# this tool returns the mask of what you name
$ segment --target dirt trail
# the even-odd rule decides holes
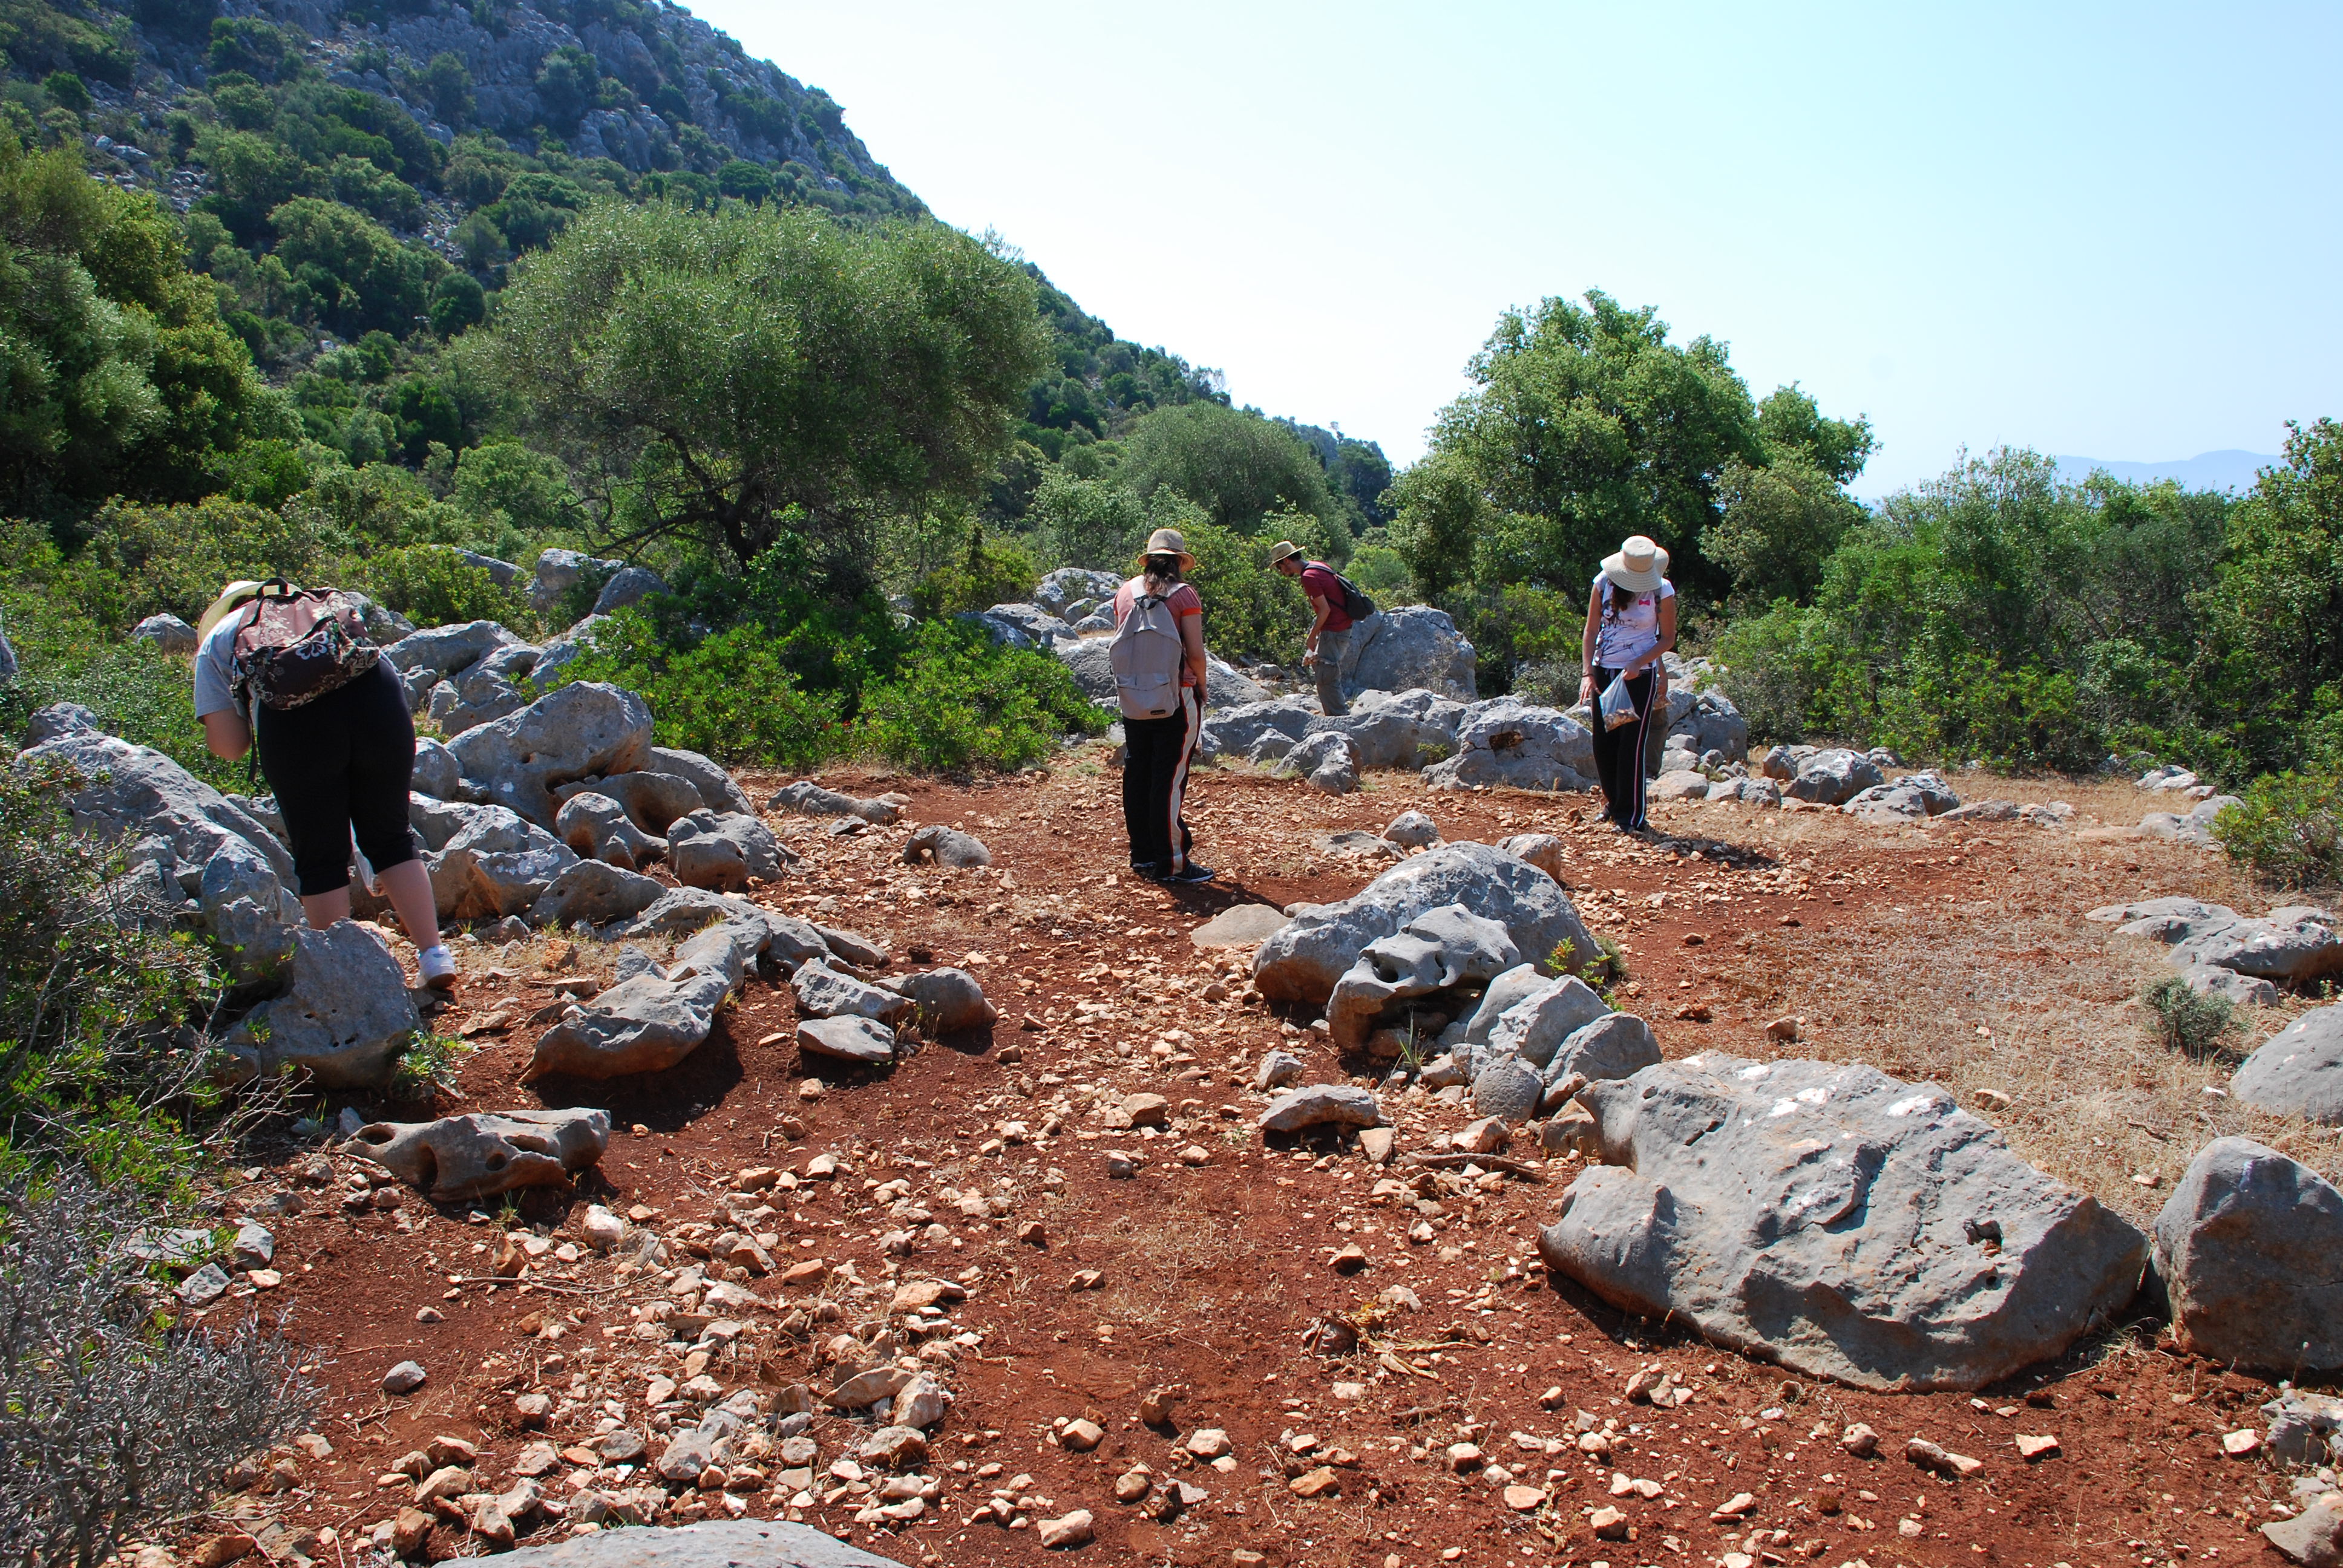
[[[2283,1474],[2222,1456],[2219,1434],[2251,1423],[2267,1385],[2173,1352],[2148,1323],[2102,1337],[1985,1395],[1876,1396],[1793,1378],[1544,1281],[1534,1241],[1577,1165],[1557,1161],[1538,1180],[1451,1178],[1431,1196],[1374,1191],[1394,1174],[1330,1144],[1262,1149],[1251,1066],[1272,1046],[1302,1052],[1315,1079],[1344,1075],[1306,1017],[1244,1001],[1243,951],[1197,952],[1185,933],[1232,903],[1342,898],[1380,868],[1318,855],[1315,838],[1423,809],[1453,840],[1557,832],[1582,913],[1628,954],[1621,1005],[1651,1019],[1667,1054],[1845,1055],[1942,1080],[1969,1105],[1999,1076],[2019,1151],[2145,1219],[2204,1131],[2172,1125],[2217,1070],[2161,1061],[2127,1010],[2149,961],[2077,919],[2090,903],[2165,890],[2245,898],[2210,856],[2091,831],[2139,809],[2127,791],[2077,794],[2079,829],[1869,829],[1830,814],[1667,809],[1678,848],[1639,845],[1591,824],[1582,798],[1427,793],[1399,773],[1344,799],[1243,774],[1202,774],[1192,815],[1218,884],[1172,893],[1123,873],[1114,774],[1074,758],[1050,772],[969,788],[866,777],[827,783],[908,793],[910,820],[960,825],[991,846],[990,872],[913,869],[895,861],[905,826],[840,839],[819,821],[773,819],[806,866],[761,899],[887,940],[898,965],[960,963],[980,976],[1003,1015],[988,1035],[932,1044],[887,1075],[802,1073],[789,990],[752,980],[709,1040],[672,1072],[608,1084],[518,1085],[533,1030],[484,1034],[437,1110],[602,1104],[619,1131],[600,1171],[576,1196],[537,1193],[500,1217],[404,1199],[349,1211],[286,1160],[230,1198],[273,1227],[294,1332],[328,1350],[330,1458],[301,1460],[298,1486],[249,1506],[353,1551],[412,1493],[377,1477],[442,1432],[479,1442],[481,1483],[501,1489],[528,1442],[577,1450],[606,1418],[657,1433],[650,1378],[771,1387],[809,1381],[824,1339],[880,1317],[899,1280],[943,1279],[964,1288],[917,1335],[957,1396],[925,1470],[942,1483],[917,1522],[854,1523],[870,1501],[822,1476],[869,1424],[820,1417],[810,1507],[776,1455],[764,1483],[699,1494],[682,1512],[800,1517],[909,1563],[1041,1562],[1037,1531],[972,1520],[1002,1490],[1021,1521],[1089,1509],[1098,1537],[1079,1560],[1210,1563],[2003,1563],[2077,1568],[2252,1557]],[[793,1171],[799,1184],[753,1199],[779,1271],[818,1259],[820,1281],[740,1280],[776,1308],[835,1309],[802,1340],[755,1312],[729,1351],[690,1366],[636,1314],[665,1288],[564,1244],[585,1201],[603,1201],[676,1240],[721,1230],[735,1173],[759,1165]],[[543,942],[507,954],[474,947],[462,1000],[443,1028],[544,999]],[[1303,1344],[1312,1324],[1399,1288],[1421,1306],[1386,1308],[1383,1346],[1329,1358]],[[1405,1151],[1470,1120],[1464,1108],[1386,1094]],[[1137,1464],[1196,1489],[1183,1512],[1117,1503],[1116,1482]],[[528,1284],[481,1285],[506,1229],[544,1239]],[[1986,1462],[1960,1481],[1935,1479],[1900,1457],[1915,1434]],[[1627,1402],[1629,1376],[1658,1364],[1693,1392],[1673,1411]],[[1168,1099],[1168,1126],[1118,1130],[1101,1111],[1139,1091]],[[2117,1063],[2080,1060],[2047,1014],[2086,1009],[2080,1029]],[[382,1372],[411,1357],[430,1372],[417,1394],[386,1400]],[[1225,1430],[1233,1450],[1217,1470],[1182,1446],[1202,1428]],[[524,1431],[513,1400],[540,1388],[556,1401],[547,1431]],[[1105,1431],[1095,1451],[1071,1452],[1051,1426],[1081,1417]],[[1877,1429],[1880,1458],[1850,1456],[1835,1438],[1855,1421]],[[1459,1474],[1449,1448],[1468,1442],[1510,1475]],[[1140,1399],[1172,1390],[1172,1425],[1141,1425]],[[2056,1456],[2021,1460],[2017,1434],[2056,1435]],[[1803,1014],[1801,1043],[1768,1040],[1765,1023]],[[1609,1507],[1632,1538],[1597,1539],[1590,1515]],[[298,1216],[261,1212],[287,1187],[305,1193]],[[1355,1242],[1368,1264],[1345,1277],[1328,1259]],[[479,1549],[442,1524],[435,1557]],[[1136,1177],[1109,1176],[1110,1149],[1140,1157]],[[1609,1433],[1607,1458],[1581,1451],[1584,1425]],[[843,1162],[834,1180],[806,1175],[820,1153]]]

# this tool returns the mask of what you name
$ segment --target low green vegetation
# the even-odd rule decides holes
[[[2229,1044],[2236,1030],[2233,1005],[2224,997],[2197,994],[2180,976],[2168,976],[2155,982],[2142,993],[2141,1001],[2147,1014],[2149,1030],[2162,1045],[2196,1060],[2217,1055]]]

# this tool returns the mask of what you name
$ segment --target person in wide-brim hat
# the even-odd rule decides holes
[[[1196,558],[1188,550],[1182,535],[1177,530],[1170,528],[1158,528],[1151,533],[1141,556],[1139,564],[1144,568],[1147,558],[1163,555],[1177,558],[1182,574],[1195,569]]]
[[[228,614],[256,598],[264,585],[260,580],[240,579],[227,584],[220,594],[201,615],[196,628],[199,643]]]
[[[1579,698],[1595,708],[1590,715],[1597,778],[1605,799],[1605,815],[1622,830],[1639,833],[1646,831],[1645,765],[1652,724],[1666,697],[1667,677],[1663,659],[1676,641],[1677,622],[1674,589],[1666,578],[1670,554],[1646,536],[1627,538],[1617,551],[1604,558],[1592,583],[1583,638],[1583,677]],[[1629,705],[1614,714],[1605,710],[1601,696],[1615,683],[1623,684]]]

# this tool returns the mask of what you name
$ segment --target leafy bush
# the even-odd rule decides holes
[[[62,799],[77,776],[70,768],[0,766],[0,1179],[60,1159],[88,1166],[101,1177],[167,1191],[184,1184],[195,1146],[220,1101],[206,1072],[208,1050],[199,1025],[218,998],[219,979],[206,951],[171,928],[171,910],[131,878],[115,879],[119,864],[109,853],[73,832]]]
[[[1031,765],[1049,756],[1067,733],[1099,734],[1109,725],[1105,714],[1083,697],[1065,667],[1049,655],[1015,650],[995,644],[980,627],[952,621],[933,621],[920,628],[909,656],[890,678],[865,689],[857,735],[864,747],[897,765],[949,772],[981,768],[1010,769]]]
[[[608,681],[642,695],[654,714],[656,739],[663,745],[698,750],[727,763],[808,769],[840,754],[847,742],[840,726],[844,700],[836,693],[806,691],[789,663],[789,645],[752,625],[739,626],[684,648],[667,641],[653,620],[640,609],[628,608],[596,631],[592,647],[561,670],[558,685],[581,680]]]
[[[2210,828],[2232,860],[2269,882],[2296,887],[2343,884],[2343,772],[2286,772],[2258,779],[2247,788],[2238,804],[2223,809]]]
[[[1281,538],[1292,539],[1310,557],[1324,558],[1326,539],[1317,518],[1301,514],[1283,514],[1265,519],[1260,536],[1249,537],[1217,527],[1192,509],[1158,525],[1180,528],[1198,564],[1186,579],[1196,588],[1204,606],[1203,630],[1207,647],[1222,657],[1240,657],[1291,665],[1300,661],[1312,616],[1299,582],[1284,578],[1267,564],[1268,549]]]
[[[152,1314],[141,1262],[129,1252],[126,1214],[138,1211],[131,1196],[72,1171],[36,1187],[21,1181],[0,1190],[0,1558],[32,1568],[99,1568],[144,1527],[199,1510],[210,1503],[226,1468],[305,1429],[319,1406],[319,1392],[301,1370],[307,1353],[277,1332],[251,1324],[225,1332],[192,1326],[163,1328]]]
[[[970,527],[966,554],[959,560],[931,574],[914,588],[910,596],[919,613],[926,617],[987,608],[997,604],[1028,600],[1041,573],[1030,553],[1015,544],[987,544],[981,527]]]
[[[290,515],[217,497],[194,505],[146,506],[112,501],[94,518],[87,544],[75,566],[90,574],[80,579],[87,612],[123,629],[155,613],[168,612],[192,623],[229,580],[284,576],[297,582],[315,580],[328,570],[337,541],[314,515]]]
[[[517,588],[499,586],[487,568],[469,565],[452,547],[427,545],[388,550],[372,558],[353,574],[349,587],[365,588],[377,601],[424,627],[489,619],[525,632],[536,625],[535,612]]]
[[[2160,980],[2143,992],[2141,1000],[2149,1015],[2149,1030],[2162,1045],[2194,1058],[2207,1057],[2220,1051],[2233,1027],[2233,1006],[2225,997],[2198,995],[2177,975]]]

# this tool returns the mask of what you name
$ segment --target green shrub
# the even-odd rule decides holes
[[[161,900],[132,890],[115,855],[73,832],[62,799],[79,775],[66,766],[0,764],[0,1179],[62,1160],[156,1192],[182,1191],[198,1143],[222,1101],[208,1075],[206,1042],[196,1028],[218,998],[220,980],[210,956],[187,936],[172,931],[171,912]]]
[[[192,505],[146,506],[117,500],[108,503],[92,521],[87,544],[68,570],[81,570],[82,608],[116,633],[157,612],[167,612],[193,623],[228,580],[283,576],[297,582],[315,582],[327,573],[339,540],[313,516],[287,514],[218,497]]]
[[[517,587],[499,586],[487,568],[470,565],[450,546],[421,545],[385,551],[369,558],[349,574],[348,587],[362,588],[382,604],[424,627],[489,619],[526,633],[536,627],[536,614]]]
[[[1102,733],[1110,721],[1081,692],[1065,667],[1051,656],[997,646],[980,627],[952,621],[931,621],[920,628],[910,652],[890,678],[864,689],[857,738],[870,751],[900,766],[953,772],[980,768],[1008,769],[1031,765],[1052,754],[1063,735]]]
[[[2266,880],[2290,887],[2343,884],[2343,772],[2287,772],[2257,779],[2245,791],[2238,803],[2223,809],[2210,828],[2232,860]]]
[[[806,691],[789,663],[789,645],[752,625],[740,625],[685,648],[668,642],[649,615],[630,607],[595,631],[593,645],[561,671],[557,685],[583,680],[607,681],[640,694],[654,712],[656,738],[661,745],[701,751],[722,762],[806,769],[841,753],[847,742],[840,722],[845,702],[840,694]]]
[[[981,527],[970,527],[967,553],[959,560],[930,574],[913,588],[910,596],[920,615],[929,617],[990,608],[992,605],[1029,600],[1041,571],[1031,554],[1015,544],[987,544]]]
[[[2231,1032],[2234,1020],[2232,1004],[2223,997],[2197,995],[2181,977],[2169,975],[2144,990],[2141,1000],[2148,1014],[2150,1031],[2161,1044],[2195,1059],[2219,1053]]]

